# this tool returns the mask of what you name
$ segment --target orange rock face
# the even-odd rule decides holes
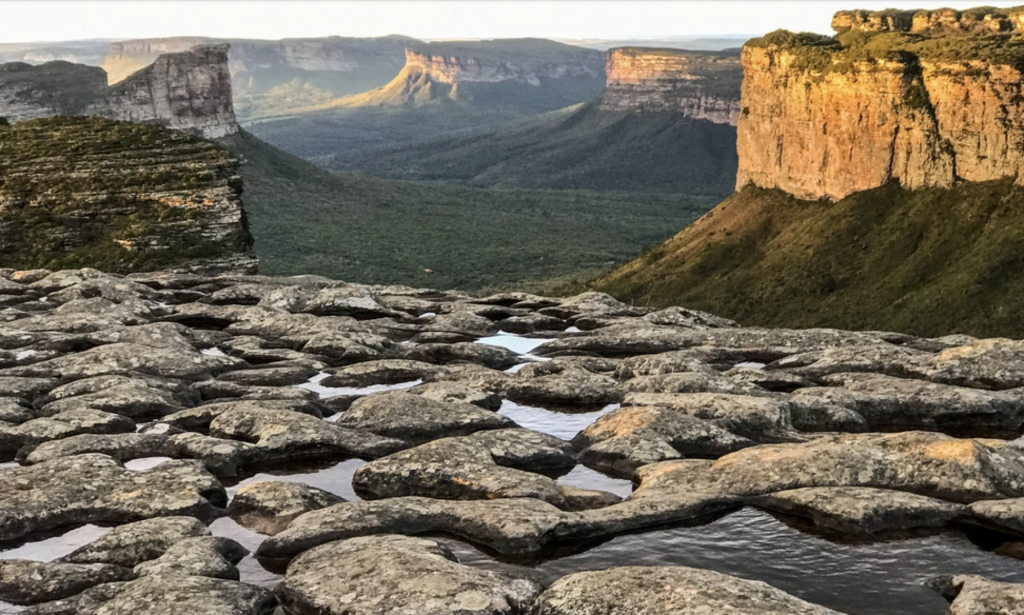
[[[739,97],[742,72],[738,54],[729,52],[684,52],[676,50],[633,48],[621,48],[608,51],[606,66],[606,89],[598,103],[598,108],[607,111],[632,112],[675,112],[691,118],[735,125],[739,119],[740,105]]]
[[[738,132],[738,189],[749,183],[765,188],[778,188],[804,199],[839,198],[895,180],[907,188],[948,187],[958,180],[983,181],[1011,177],[1024,184],[1024,102],[1021,72],[1012,66],[981,59],[952,60],[929,58],[904,50],[883,59],[871,58],[854,61],[837,48],[816,47],[816,54],[831,54],[831,59],[809,64],[805,51],[772,44],[747,44],[742,53],[744,76]]]

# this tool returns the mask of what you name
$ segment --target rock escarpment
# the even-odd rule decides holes
[[[99,266],[119,272],[175,267],[208,271],[253,271],[256,265],[241,203],[242,182],[237,173],[238,160],[220,147],[190,135],[151,124],[122,123],[100,118],[68,118],[57,116],[0,127],[0,264],[21,268]]]
[[[599,93],[604,82],[603,58],[600,52],[542,39],[500,39],[495,40],[456,42],[436,42],[412,46],[406,50],[405,66],[389,84],[364,94],[343,99],[342,103],[349,106],[371,106],[412,105],[455,101],[497,106],[519,107],[532,110],[549,110],[592,100]]]
[[[740,87],[742,72],[739,54],[727,51],[719,52],[697,52],[672,49],[619,48],[608,51],[606,63],[606,87],[597,103],[599,110],[633,112],[665,112],[681,113],[683,117],[736,125],[740,111]]]
[[[949,187],[959,180],[975,182],[1011,178],[1023,182],[1024,103],[1021,94],[1023,49],[1018,38],[1022,12],[990,8],[967,11],[878,12],[854,11],[838,13],[832,23],[838,34],[834,38],[778,31],[745,44],[742,55],[744,77],[738,133],[739,170],[737,188],[750,183],[766,188],[779,188],[802,199],[839,198],[895,181],[908,188]]]
[[[58,61],[35,66],[19,63],[0,65],[0,115],[14,121],[57,115],[89,115],[124,121],[151,122],[211,138],[223,137],[238,132],[233,108],[230,76],[227,65],[228,45],[201,45],[182,52],[161,55],[152,63],[116,86],[108,87],[102,69]]]
[[[119,83],[156,61],[159,55],[184,52],[196,45],[230,44],[228,68],[231,75],[236,113],[246,119],[290,111],[299,108],[328,103],[338,97],[359,93],[386,84],[399,72],[404,64],[406,47],[421,42],[414,38],[392,35],[372,38],[330,37],[274,40],[222,39],[195,37],[180,37],[136,40],[112,43],[102,63],[111,84]]]

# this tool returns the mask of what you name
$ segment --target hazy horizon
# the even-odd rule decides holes
[[[577,40],[655,39],[659,38],[743,36],[779,29],[830,33],[830,18],[835,11],[844,9],[921,8],[970,8],[983,2],[946,2],[929,6],[922,2],[851,2],[831,0],[733,1],[505,0],[308,1],[252,0],[161,0],[148,2],[76,0],[16,0],[3,2],[6,14],[0,25],[0,43],[31,43],[107,39],[119,40],[181,36],[266,39],[336,36],[367,37],[400,34],[422,39],[475,39],[532,37]],[[994,6],[1015,6],[1004,2]]]

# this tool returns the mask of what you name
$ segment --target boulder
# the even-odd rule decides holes
[[[101,454],[86,454],[57,459],[32,466],[0,470],[0,500],[6,504],[0,511],[0,542],[15,540],[31,533],[50,530],[65,526],[88,523],[125,523],[160,516],[188,515],[203,519],[218,517],[228,501],[223,486],[196,461],[168,461],[146,472],[129,472],[116,460]]]
[[[446,436],[467,435],[480,430],[515,427],[514,423],[506,417],[464,402],[441,402],[403,391],[390,391],[366,396],[356,401],[338,418],[337,425],[352,429],[365,431],[391,438],[395,438],[415,444]]]
[[[366,361],[326,371],[330,375],[319,384],[328,387],[366,387],[374,385],[387,385],[408,382],[423,379],[438,372],[438,366],[426,362],[406,359],[381,359],[383,360]]]
[[[238,490],[228,508],[228,515],[241,525],[261,534],[274,535],[284,530],[292,520],[301,514],[346,501],[339,496],[299,483],[276,481],[263,481],[247,485]]]
[[[532,612],[536,615],[601,615],[615,613],[635,615],[696,615],[733,613],[740,615],[841,615],[835,611],[803,601],[763,582],[743,579],[707,570],[679,566],[675,567],[621,567],[571,574],[556,581],[536,600]]]
[[[240,573],[235,565],[250,552],[232,539],[214,536],[201,536],[184,538],[173,544],[158,558],[140,563],[134,567],[134,576],[141,577],[152,575],[174,575],[197,576],[234,580],[239,580]]]
[[[395,535],[383,535],[330,542],[310,550],[292,561],[278,593],[285,608],[296,615],[338,615],[356,613],[367,615],[390,615],[396,613],[415,613],[419,615],[514,615],[525,614],[542,588],[533,581],[462,565],[448,549],[434,541]]]
[[[60,562],[42,562],[27,560],[0,560],[0,600],[15,604],[24,605],[62,599],[79,593],[90,587],[104,583],[129,580],[132,576],[131,570],[114,565],[101,563],[83,564]]]
[[[963,512],[964,506],[924,496],[894,490],[862,487],[814,487],[782,491],[757,497],[751,500],[751,504],[765,509],[808,519],[818,528],[848,535],[867,536],[918,529],[943,527]]]
[[[83,546],[63,557],[61,561],[83,564],[92,563],[106,563],[129,568],[133,568],[140,563],[160,557],[173,545],[185,538],[211,535],[206,525],[194,517],[182,516],[169,516],[144,520],[117,526],[107,534]]]
[[[998,582],[972,575],[957,575],[940,581],[938,585],[942,594],[952,601],[947,615],[1018,615],[1024,602],[1024,584]]]

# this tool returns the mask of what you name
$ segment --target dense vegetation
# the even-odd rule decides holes
[[[724,201],[692,226],[628,264],[598,279],[593,286],[628,301],[656,305],[680,304],[736,319],[745,324],[798,327],[824,326],[898,331],[931,336],[960,333],[982,336],[1024,337],[1024,275],[1024,189],[1008,181],[960,184],[953,189],[904,190],[895,184],[859,193],[834,203],[801,201],[782,192],[747,187]]]
[[[152,124],[123,123],[97,118],[69,118],[58,116],[0,127],[0,266],[20,268],[73,268],[87,266],[118,272],[165,268],[198,259],[210,258],[245,246],[224,246],[203,237],[211,216],[202,205],[204,189],[223,187],[234,173],[235,160],[228,152],[206,141]]]
[[[477,289],[561,276],[586,277],[633,256],[642,248],[663,240],[707,210],[714,201],[708,198],[668,195],[510,190],[484,190],[377,179],[357,174],[334,174],[277,149],[244,132],[220,141],[223,145],[244,158],[245,201],[261,272],[268,274],[319,274],[366,283],[397,283],[448,288]]]
[[[331,169],[341,171],[358,171],[385,178],[452,183],[483,187],[683,193],[724,198],[734,189],[736,168],[735,127],[692,121],[671,113],[626,114],[598,111],[590,105],[582,105],[526,119],[512,120],[497,113],[462,111],[455,113],[424,109],[395,113],[354,109],[351,113],[303,117],[253,125],[253,132],[270,143]]]

